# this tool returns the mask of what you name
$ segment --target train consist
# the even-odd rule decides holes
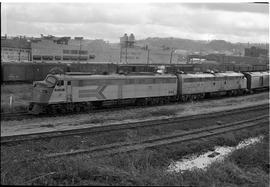
[[[47,113],[63,113],[87,110],[103,106],[120,105],[129,103],[139,105],[163,104],[170,102],[175,102],[201,99],[216,94],[221,94],[236,95],[251,92],[257,89],[269,88],[269,72],[247,72],[243,74],[238,72],[208,73],[195,73],[157,74],[152,73],[146,74],[122,74],[100,75],[79,74],[70,72],[62,74],[50,74],[42,81],[37,81],[33,83],[33,100],[30,104],[29,108],[29,112],[34,114]]]

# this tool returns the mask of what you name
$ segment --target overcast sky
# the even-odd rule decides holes
[[[134,33],[136,39],[143,39],[149,37],[171,37],[204,40],[221,39],[233,42],[255,42],[264,43],[269,41],[269,5],[265,4],[241,3],[219,4],[199,3],[193,3],[189,4],[185,3],[136,3],[127,4],[121,3],[115,3],[111,4],[107,3],[100,4],[96,3],[58,3],[2,3],[1,10],[1,35],[7,34],[14,36],[18,35],[35,36],[40,36],[40,34],[62,36],[81,36],[91,39],[103,39],[112,42],[119,42],[119,37],[126,33]]]

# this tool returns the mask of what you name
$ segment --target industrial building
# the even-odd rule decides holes
[[[72,39],[69,37],[60,37],[49,36],[45,37],[40,38],[42,39],[33,40],[31,44],[32,53],[32,57],[33,61],[79,61],[77,62],[83,61],[87,61],[94,57],[91,55],[89,55],[87,44],[83,39],[82,37],[74,37],[76,38]]]
[[[260,48],[252,46],[251,48],[245,48],[245,56],[254,57],[258,57],[262,56],[260,57],[265,57],[269,56],[269,50],[267,49]]]
[[[16,62],[23,61],[31,61],[31,43],[26,38],[22,37],[18,37],[11,39],[6,36],[2,37],[1,38],[1,62],[6,61],[12,61]]]
[[[89,52],[89,44],[92,40],[85,40],[81,37],[76,37],[72,40],[71,37],[56,37],[51,35],[47,36],[40,35],[42,36],[39,38],[35,38],[17,37],[9,38],[5,36],[1,38],[1,62],[21,62],[25,61],[42,62],[85,62],[95,58],[95,56]]]

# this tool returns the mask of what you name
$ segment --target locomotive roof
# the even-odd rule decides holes
[[[265,71],[263,72],[245,72],[245,74],[248,74],[252,76],[262,76],[269,75],[269,72]]]
[[[140,76],[132,75],[121,75],[117,74],[105,75],[69,75],[61,74],[57,74],[55,75],[51,75],[58,79],[65,80],[77,80],[94,79],[111,79],[128,78],[135,78],[139,79],[148,78],[176,78],[176,76],[174,75],[169,74],[163,75],[158,74],[150,75],[138,75]]]
[[[203,73],[187,74],[182,74],[180,75],[184,78],[197,78],[212,77],[222,77],[226,76],[229,77],[244,76],[242,73],[232,72],[226,72],[222,73]]]

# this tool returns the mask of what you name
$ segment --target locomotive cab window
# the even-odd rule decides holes
[[[55,85],[57,80],[55,80],[57,79],[51,76],[49,76],[46,78],[46,82],[51,86],[54,86]]]
[[[71,81],[67,81],[67,85],[71,85]]]
[[[57,86],[63,86],[64,85],[64,81],[63,80],[59,80],[57,83]]]

